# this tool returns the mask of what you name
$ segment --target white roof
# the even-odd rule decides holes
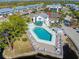
[[[65,18],[65,20],[71,21],[72,17],[71,17],[67,15]]]
[[[55,4],[51,5],[47,5],[47,7],[52,8],[62,8],[61,4]]]
[[[33,17],[37,17],[40,16],[44,18],[47,18],[49,16],[45,13],[39,13],[41,14],[37,14],[33,15]]]

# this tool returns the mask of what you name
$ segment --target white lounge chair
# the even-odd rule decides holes
[[[58,53],[56,54],[60,54],[61,50],[58,48],[56,52]]]
[[[47,50],[45,47],[44,49],[45,53]]]
[[[44,48],[40,48],[37,50],[41,51],[44,51]]]

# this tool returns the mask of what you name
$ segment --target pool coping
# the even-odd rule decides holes
[[[38,26],[34,25],[35,24],[29,24],[32,26],[29,26],[29,31],[32,35],[37,41],[38,42],[46,43],[47,44],[56,46],[55,45],[56,36],[54,35],[56,35],[54,31],[50,30],[47,26],[40,26],[42,27]],[[48,41],[42,40],[39,38],[37,36],[33,31],[35,27],[38,27],[43,28],[49,32],[52,36],[52,37],[51,41]],[[53,40],[53,38],[54,38],[54,39]]]

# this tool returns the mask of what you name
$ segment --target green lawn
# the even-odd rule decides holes
[[[75,2],[75,4],[79,5],[79,2]]]

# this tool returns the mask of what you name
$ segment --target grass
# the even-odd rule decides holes
[[[30,42],[27,38],[25,34],[21,37],[20,38],[20,39],[15,41],[13,44],[13,50],[11,50],[8,48],[4,50],[4,55],[9,56],[7,57],[11,57],[16,56],[21,54],[26,53],[33,51],[33,50]],[[25,36],[26,37],[26,41],[25,38]],[[23,39],[25,40],[22,40]]]
[[[28,16],[30,15],[26,15],[22,17],[25,19],[27,23],[32,22],[32,19]]]
[[[79,5],[79,2],[75,2],[75,4]]]

